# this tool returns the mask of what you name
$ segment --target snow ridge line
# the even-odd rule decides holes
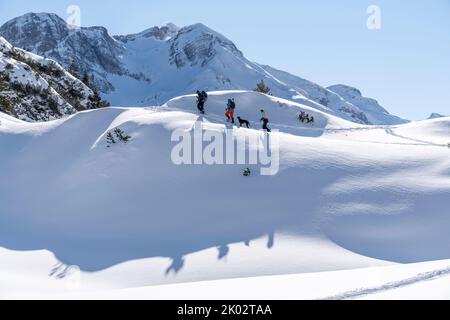
[[[375,294],[382,292],[401,288],[413,285],[421,282],[432,281],[450,275],[450,267],[446,267],[448,268],[436,270],[419,274],[413,277],[397,281],[387,283],[379,286],[373,287],[361,288],[339,294],[321,299],[318,300],[348,300],[355,299],[370,295]]]

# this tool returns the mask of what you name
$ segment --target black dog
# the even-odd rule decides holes
[[[239,117],[238,118],[238,119],[240,127],[242,127],[244,125],[248,128],[250,128],[250,122]]]

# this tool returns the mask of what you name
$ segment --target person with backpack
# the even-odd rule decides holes
[[[208,99],[208,93],[207,95],[206,91],[202,91],[201,94],[203,96],[204,100],[205,104]]]
[[[265,111],[266,110],[261,109],[261,117],[260,121],[263,122],[263,130],[264,130],[270,133],[271,131],[272,130],[268,127],[269,119],[269,118]]]
[[[231,120],[232,123],[235,124],[234,113],[235,113],[236,105],[234,98],[229,98],[231,99],[228,99],[226,112],[225,114],[227,118],[228,122],[229,121]]]
[[[197,107],[200,113],[203,114],[205,113],[204,108],[206,101],[208,96],[205,91],[199,92],[201,91],[197,90]]]

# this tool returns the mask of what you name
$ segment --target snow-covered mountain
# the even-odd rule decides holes
[[[119,58],[123,52],[123,48],[120,43],[111,38],[106,29],[102,27],[94,27],[78,29],[68,25],[65,21],[55,14],[39,13],[40,14],[30,13],[12,20],[6,23],[1,27],[0,34],[11,43],[15,46],[40,55],[57,61],[67,68],[73,61],[77,64],[80,70],[89,72],[91,74],[97,76],[97,84],[101,90],[105,92],[111,90],[110,84],[104,81],[104,75],[109,73],[114,74],[122,74],[126,72]]]
[[[441,114],[436,113],[432,113],[428,119],[430,120],[433,119],[442,118],[447,117]]]
[[[367,115],[369,122],[375,124],[400,124],[407,123],[408,121],[392,115],[384,108],[374,99],[364,97],[359,89],[344,85],[335,85],[327,88],[329,90],[339,95],[345,100],[349,102],[363,111],[365,115]]]
[[[174,98],[159,108],[110,108],[81,112],[61,120],[42,123],[27,123],[0,113],[0,150],[7,150],[0,158],[2,173],[0,181],[0,297],[93,296],[162,297],[293,298],[326,298],[345,299],[393,293],[400,297],[408,297],[407,288],[440,282],[440,288],[448,288],[450,227],[450,169],[449,147],[450,117],[393,126],[366,126],[347,121],[303,104],[254,92],[228,91],[210,93],[207,115],[199,117],[195,109],[193,95]],[[254,149],[264,135],[259,129],[259,106],[264,105],[271,120],[272,129],[280,129],[269,136],[280,141],[280,171],[276,176],[259,176],[260,165],[250,165],[253,174],[247,178],[241,174],[248,165],[176,165],[172,160],[174,130],[192,134],[195,122],[201,121],[204,136],[217,137],[225,132],[223,100],[232,95],[241,103],[237,113],[250,121],[251,129],[232,128],[236,137],[251,137],[246,144],[236,144],[237,150]],[[106,134],[118,126],[131,136],[131,141],[108,146]],[[301,124],[296,116],[302,111],[315,116],[315,125]],[[449,298],[449,290],[433,292],[421,290],[422,297]],[[422,265],[407,265],[415,262],[427,262]]]
[[[364,103],[359,107],[338,94],[309,81],[274,68],[249,61],[231,40],[201,24],[197,24],[181,28],[171,24],[161,27],[155,27],[136,34],[112,37],[104,27],[73,28],[55,14],[41,13],[30,13],[7,22],[0,29],[0,34],[16,46],[56,60],[66,67],[74,61],[79,65],[80,69],[94,75],[105,99],[118,106],[136,106],[159,105],[174,97],[191,93],[198,89],[215,90],[229,90],[233,89],[252,90],[260,80],[264,80],[272,90],[273,95],[303,103],[319,110],[328,112],[354,122],[365,124],[397,124],[404,121],[371,103]]]
[[[0,36],[0,111],[26,121],[45,121],[57,119],[81,111],[99,107],[95,100],[95,92],[81,81],[72,75],[56,62],[14,47]]]

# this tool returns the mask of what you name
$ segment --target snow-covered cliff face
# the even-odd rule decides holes
[[[197,24],[181,28],[171,24],[161,27],[154,27],[137,34],[111,37],[105,28],[99,27],[72,29],[62,19],[53,14],[40,14],[28,14],[10,21],[0,27],[0,34],[17,47],[27,48],[33,52],[56,60],[67,67],[72,61],[76,62],[80,69],[95,75],[98,86],[106,99],[116,106],[135,106],[160,105],[174,97],[191,93],[198,89],[210,90],[253,90],[262,79],[270,87],[273,95],[299,102],[355,122],[365,124],[397,124],[403,120],[390,115],[383,109],[357,105],[338,94],[309,81],[282,71],[247,60],[244,55],[232,41],[202,24]]]
[[[166,41],[176,35],[180,29],[179,27],[171,23],[170,23],[165,26],[161,27],[156,26],[146,30],[137,34],[125,35],[120,35],[114,36],[115,39],[124,43],[126,43],[130,41],[134,41],[139,38],[143,37],[144,38],[153,38],[157,39],[161,41]]]
[[[402,124],[408,122],[408,121],[392,115],[384,108],[374,99],[363,97],[361,91],[355,88],[349,86],[343,85],[335,85],[327,88],[329,90],[336,93],[344,99],[360,109],[363,112],[367,115],[368,119],[371,123],[378,124]]]
[[[228,53],[243,59],[243,55],[233,43],[221,35],[201,24],[197,24],[181,29],[174,38],[169,41],[170,45],[170,62],[180,68],[187,66],[199,66],[204,67],[215,58]]]
[[[70,74],[60,65],[56,62],[19,49],[14,48],[4,38],[0,37],[0,111],[26,121],[45,121],[57,119],[67,115],[71,115],[78,111],[95,108],[92,99],[94,92],[82,82]]]
[[[115,73],[120,74],[126,72],[119,58],[123,51],[121,43],[110,37],[107,30],[102,27],[76,28],[68,25],[65,21],[55,14],[43,13],[30,13],[25,15],[11,20],[3,25],[0,29],[0,34],[15,46],[40,55],[57,61],[67,68],[73,61],[77,64],[80,70],[86,71],[96,76],[98,85],[101,90],[106,92],[114,89],[111,84],[104,80],[103,73]]]

